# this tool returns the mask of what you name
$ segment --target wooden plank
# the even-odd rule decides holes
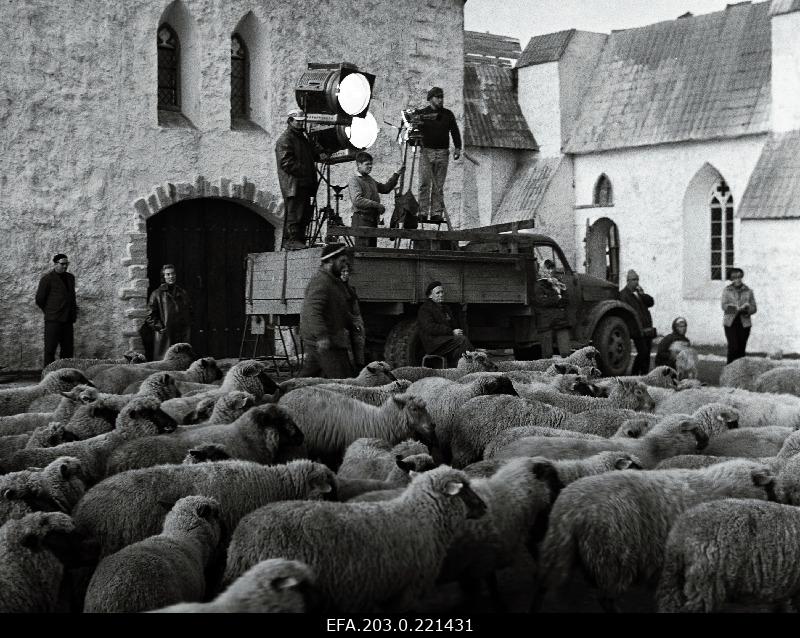
[[[374,237],[412,239],[451,240],[452,241],[502,241],[501,237],[494,233],[465,230],[459,231],[413,230],[403,229],[388,229],[360,227],[356,228],[340,226],[332,226],[328,225],[328,233],[337,236],[362,237]]]

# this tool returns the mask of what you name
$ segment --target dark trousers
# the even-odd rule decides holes
[[[69,358],[73,356],[73,326],[72,322],[44,321],[44,367],[55,360],[55,355],[56,349],[60,344],[59,358]]]
[[[461,357],[467,350],[471,350],[473,346],[465,335],[454,335],[444,343],[429,354],[439,355],[445,357],[449,368],[456,367],[458,362]]]
[[[377,228],[377,211],[353,211],[351,222],[351,227]],[[377,247],[377,238],[369,237],[356,237],[354,240],[354,247]]]
[[[650,365],[650,357],[652,345],[652,339],[640,337],[634,340],[637,352],[630,375],[643,375],[648,373]]]
[[[314,193],[310,190],[306,191],[299,191],[296,196],[288,197],[284,198],[285,213],[286,233],[288,240],[294,241],[305,242],[307,233],[307,228],[313,219],[313,209],[312,200]]]
[[[737,314],[731,326],[724,326],[725,334],[727,342],[727,364],[746,355],[746,347],[750,332],[751,327],[744,327],[741,322],[741,318]]]
[[[353,372],[347,348],[330,348],[320,351],[316,348],[316,343],[304,341],[304,364],[297,377],[314,377],[319,376],[327,378],[349,378],[353,376]]]

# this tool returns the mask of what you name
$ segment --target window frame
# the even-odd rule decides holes
[[[157,39],[157,109],[166,111],[182,112],[181,77],[181,43],[176,30],[169,23],[165,21],[158,27],[156,35]],[[175,43],[174,49],[175,53],[174,68],[175,85],[174,90],[176,101],[176,105],[161,103],[162,79],[161,69],[167,67],[162,67],[160,51],[167,48],[161,46],[161,31],[166,28],[170,33]],[[171,90],[169,86],[165,90]]]

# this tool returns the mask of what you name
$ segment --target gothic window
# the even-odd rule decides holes
[[[605,174],[602,174],[598,179],[594,188],[593,203],[596,206],[607,207],[613,205],[613,194],[611,182]]]
[[[234,34],[231,38],[231,119],[245,119],[249,117],[248,80],[249,65],[248,52],[243,40],[238,34]]]
[[[157,34],[158,66],[158,109],[180,111],[180,76],[179,72],[180,64],[180,46],[178,38],[175,32],[168,24],[164,23],[159,28]]]
[[[733,224],[733,200],[732,195],[725,181],[721,179],[713,189],[710,199],[711,225],[711,280],[723,280],[727,275],[727,270],[734,266]]]

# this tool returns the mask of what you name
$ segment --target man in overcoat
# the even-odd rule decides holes
[[[652,344],[655,333],[649,308],[655,304],[652,297],[644,292],[639,283],[639,275],[632,269],[627,272],[626,286],[620,292],[620,300],[631,306],[637,313],[642,330],[639,336],[633,337],[637,352],[631,372],[632,375],[645,375],[649,370]]]
[[[56,348],[60,346],[59,354],[60,358],[69,358],[73,356],[73,326],[76,320],[78,310],[76,300],[74,276],[66,271],[69,265],[69,260],[65,254],[59,253],[53,257],[54,268],[40,278],[35,298],[36,305],[44,312],[44,367],[54,361]]]

